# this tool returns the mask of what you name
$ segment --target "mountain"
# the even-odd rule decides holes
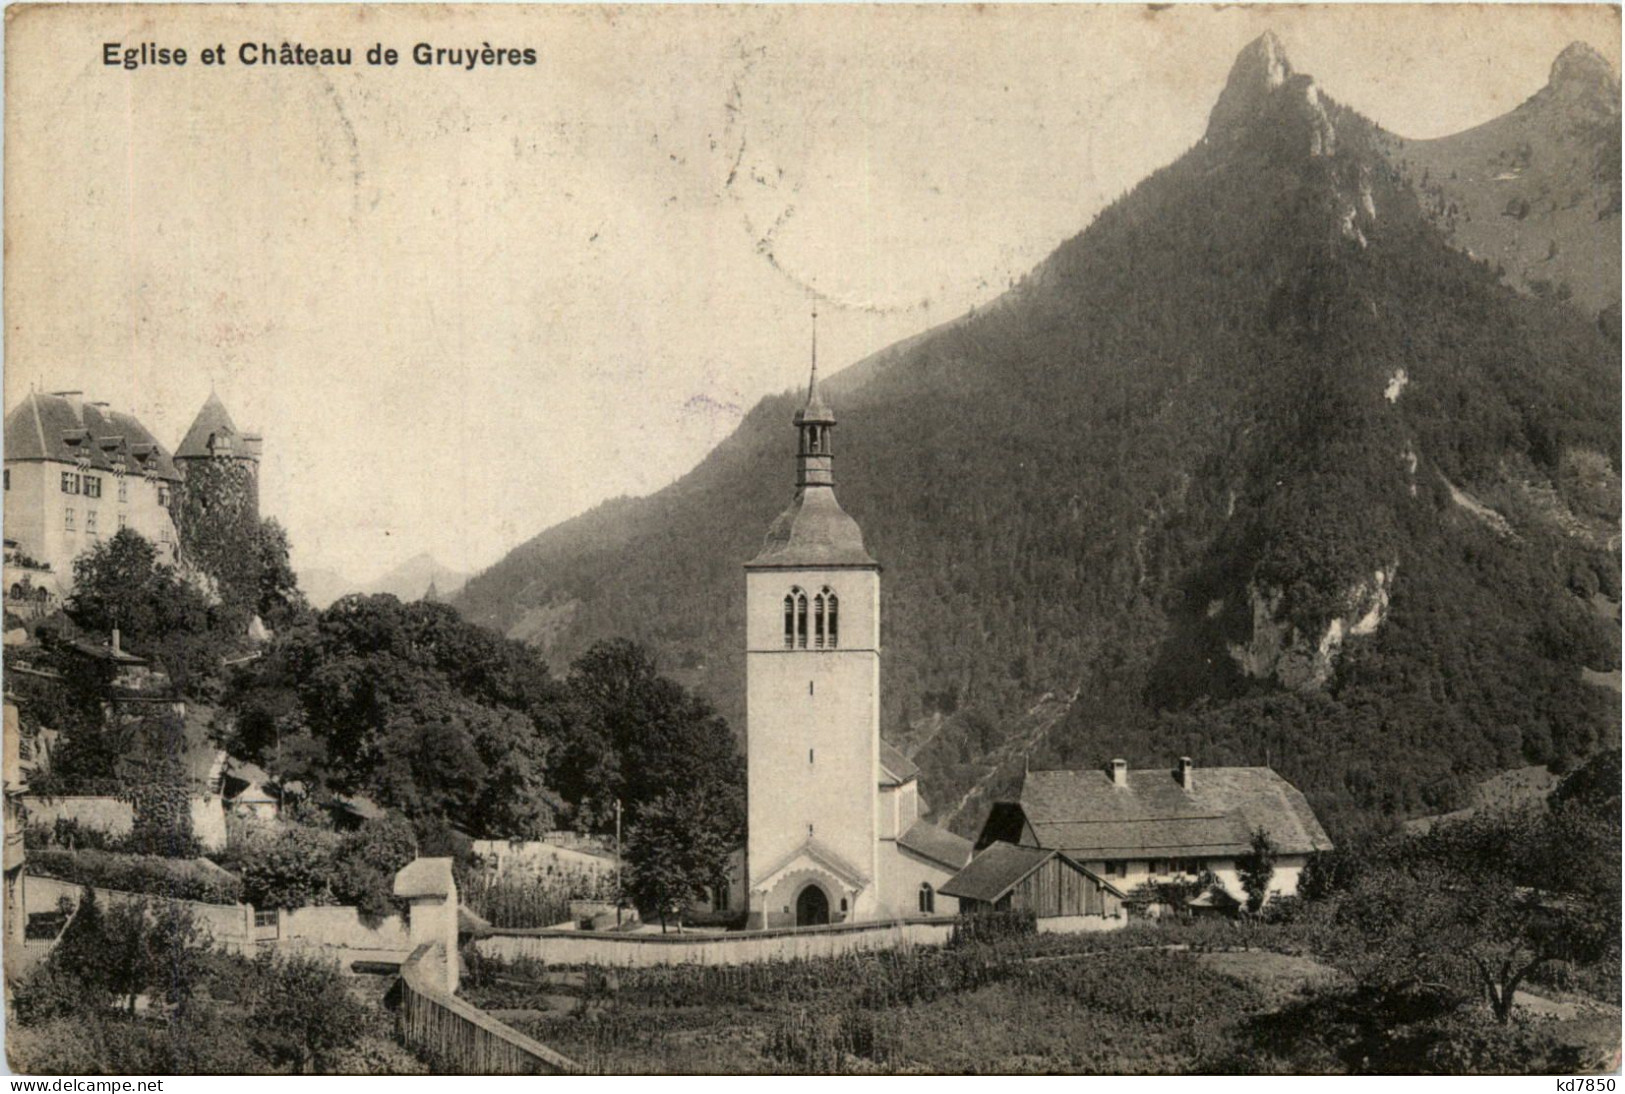
[[[370,594],[388,593],[405,602],[415,601],[427,595],[432,583],[436,597],[447,598],[461,590],[468,579],[467,575],[446,568],[425,551],[397,566],[362,590]]]
[[[1555,60],[1547,86],[1510,113],[1468,131],[1435,140],[1394,141],[1385,151],[1422,194],[1424,209],[1454,245],[1502,269],[1509,283],[1523,290],[1568,297],[1593,315],[1610,309],[1616,331],[1620,300],[1621,199],[1620,84],[1607,62],[1589,46],[1575,42]]]
[[[359,590],[360,585],[333,569],[317,567],[298,571],[297,575],[299,587],[314,608],[324,609],[342,596]]]
[[[406,561],[371,583],[356,582],[333,569],[315,568],[299,572],[300,587],[313,607],[323,609],[341,597],[353,593],[389,593],[406,602],[415,601],[425,596],[432,579],[437,597],[449,598],[460,590],[467,581],[467,575],[446,569],[427,553],[422,553]]]
[[[835,472],[842,502],[885,569],[884,732],[918,763],[938,818],[968,832],[1029,766],[1164,765],[1182,753],[1202,764],[1270,764],[1307,793],[1333,835],[1379,818],[1456,809],[1485,774],[1525,764],[1566,765],[1619,737],[1618,693],[1594,684],[1618,667],[1620,388],[1618,333],[1555,293],[1518,293],[1450,237],[1393,151],[1399,140],[1322,93],[1268,34],[1240,53],[1199,143],[1100,214],[997,302],[851,366],[823,389],[837,416]],[[470,582],[456,602],[469,617],[531,641],[559,665],[599,638],[623,634],[651,644],[670,672],[709,695],[737,726],[743,710],[743,572],[791,491],[794,392],[763,400],[692,472],[652,497],[616,500],[543,533]],[[1606,191],[1590,173],[1572,184]]]

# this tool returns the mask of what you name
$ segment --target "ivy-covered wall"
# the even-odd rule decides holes
[[[253,611],[259,596],[258,505],[257,468],[252,460],[220,458],[176,460],[186,479],[171,495],[170,511],[179,536],[182,559],[217,581],[221,597],[227,604]]]

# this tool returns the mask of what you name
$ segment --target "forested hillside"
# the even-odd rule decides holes
[[[1386,150],[1393,138],[1321,94],[1266,35],[1241,54],[1200,144],[1116,202],[997,303],[848,370],[825,387],[837,417],[837,489],[884,571],[884,730],[923,767],[927,799],[961,831],[975,827],[991,798],[1012,788],[1025,764],[1084,766],[1122,755],[1138,767],[1190,753],[1201,764],[1270,762],[1309,795],[1334,835],[1376,815],[1443,811],[1482,773],[1523,763],[1568,764],[1618,734],[1618,693],[1593,683],[1618,667],[1620,391],[1618,335],[1554,296],[1519,296],[1488,266],[1452,248]],[[538,645],[557,664],[602,638],[628,634],[660,651],[663,669],[706,694],[742,728],[744,563],[792,491],[793,394],[763,400],[729,439],[677,484],[646,499],[620,499],[544,533],[468,584],[456,603],[470,617]]]

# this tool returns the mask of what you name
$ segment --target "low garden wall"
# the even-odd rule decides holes
[[[573,1061],[509,1027],[469,1003],[434,986],[444,980],[444,972],[434,967],[446,957],[434,943],[418,946],[401,966],[400,1019],[402,1037],[415,1049],[426,1056],[437,1069],[456,1074],[576,1074],[582,1070]]]
[[[400,915],[392,915],[373,920],[366,919],[356,908],[348,906],[310,906],[302,908],[282,911],[278,918],[276,940],[277,946],[313,955],[327,956],[344,961],[365,960],[401,962],[412,952],[408,926]]]
[[[1109,931],[1121,929],[1128,925],[1129,919],[1126,913],[1121,913],[1115,917],[1098,915],[1063,916],[1040,918],[1036,919],[1036,929],[1041,933],[1085,933]]]
[[[953,919],[921,919],[895,922],[733,932],[725,934],[617,934],[547,929],[519,930],[489,929],[478,933],[473,944],[480,955],[507,961],[529,959],[557,965],[646,966],[677,964],[731,965],[765,961],[825,958],[863,951],[898,948],[907,945],[939,945],[947,943],[953,929]]]
[[[241,904],[212,904],[193,901],[180,901],[191,909],[196,923],[207,931],[214,943],[224,949],[241,953],[251,953],[254,946],[253,907]],[[30,875],[23,878],[23,906],[25,917],[32,914],[56,912],[64,896],[76,906],[86,886],[45,876]],[[93,887],[97,900],[105,907],[132,900],[153,899],[168,899],[147,894]]]

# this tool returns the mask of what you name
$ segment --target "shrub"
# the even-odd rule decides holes
[[[235,904],[243,901],[243,880],[205,859],[175,859],[152,855],[135,855],[101,851],[38,850],[29,854],[25,867],[29,874],[112,890],[216,904]]]
[[[1036,915],[1031,909],[971,913],[960,916],[955,922],[949,941],[949,946],[958,946],[976,943],[997,943],[1010,939],[1027,937],[1036,934]]]

